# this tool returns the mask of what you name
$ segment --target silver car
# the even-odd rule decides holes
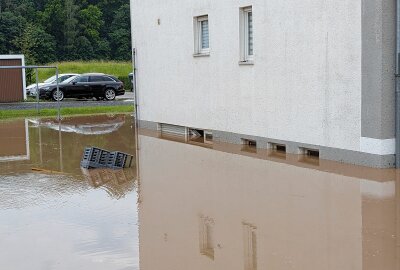
[[[36,83],[28,86],[26,89],[27,96],[35,97],[37,94],[37,87]],[[38,84],[39,88],[47,86],[47,85],[56,84],[56,76],[54,75],[43,82]],[[59,83],[61,83],[70,78],[80,74],[68,73],[66,74],[59,74]]]

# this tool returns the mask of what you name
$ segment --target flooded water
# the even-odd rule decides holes
[[[105,170],[80,170],[80,161],[85,146],[93,146],[135,154],[134,130],[132,117],[128,115],[85,117],[66,119],[60,125],[51,119],[36,121],[23,120],[0,122],[0,269],[70,269],[138,269],[138,221],[136,169],[132,168],[121,171]]]
[[[262,269],[285,270],[289,269],[310,270],[400,270],[400,174],[394,170],[378,170],[347,165],[245,147],[217,143],[185,142],[184,138],[166,137],[154,132],[139,130],[137,156],[132,116],[99,116],[66,119],[59,125],[52,120],[30,121],[20,120],[0,123],[0,251],[0,269],[158,269],[173,270],[188,269],[253,270]],[[136,163],[132,169],[121,171],[96,170],[88,171],[79,168],[83,147],[92,145],[107,149],[123,151],[136,155]]]

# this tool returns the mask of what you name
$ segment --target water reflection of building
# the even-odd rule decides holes
[[[199,229],[199,239],[200,253],[205,256],[209,257],[210,259],[214,260],[214,252],[215,248],[214,243],[214,222],[212,218],[206,217],[202,215],[200,216]]]
[[[399,269],[399,246],[397,242],[399,230],[399,190],[394,170],[374,171],[337,165],[319,170],[248,156],[239,155],[141,135],[139,139],[140,156],[140,193],[141,201],[139,209],[141,265],[142,269],[186,269],[188,264],[193,269],[243,269],[247,270],[266,269],[337,269],[346,270]]]
[[[19,120],[8,122],[2,122],[0,130],[0,162],[9,161],[14,161],[29,160],[30,156],[28,122],[22,119],[23,120]]]
[[[257,245],[256,228],[254,225],[247,223],[243,222],[243,229],[244,251],[244,270],[256,270],[257,268]]]

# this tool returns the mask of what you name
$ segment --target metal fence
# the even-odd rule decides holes
[[[36,91],[36,107],[38,115],[40,114],[40,104],[39,106],[40,98],[39,79],[38,70],[41,69],[55,69],[56,80],[57,90],[57,100],[56,98],[57,104],[57,108],[58,112],[57,115],[57,119],[60,120],[61,118],[61,106],[59,96],[60,98],[59,81],[59,70],[57,66],[0,66],[0,70],[3,69],[31,69],[35,70]]]

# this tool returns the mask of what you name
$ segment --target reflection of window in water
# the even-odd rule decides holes
[[[257,244],[256,231],[256,227],[253,225],[247,223],[243,223],[244,241],[244,269],[247,270],[256,270],[257,268]]]
[[[205,256],[209,257],[210,259],[214,260],[214,229],[214,223],[213,219],[207,217],[201,216],[200,217],[200,240],[199,238],[200,244],[200,253]]]

